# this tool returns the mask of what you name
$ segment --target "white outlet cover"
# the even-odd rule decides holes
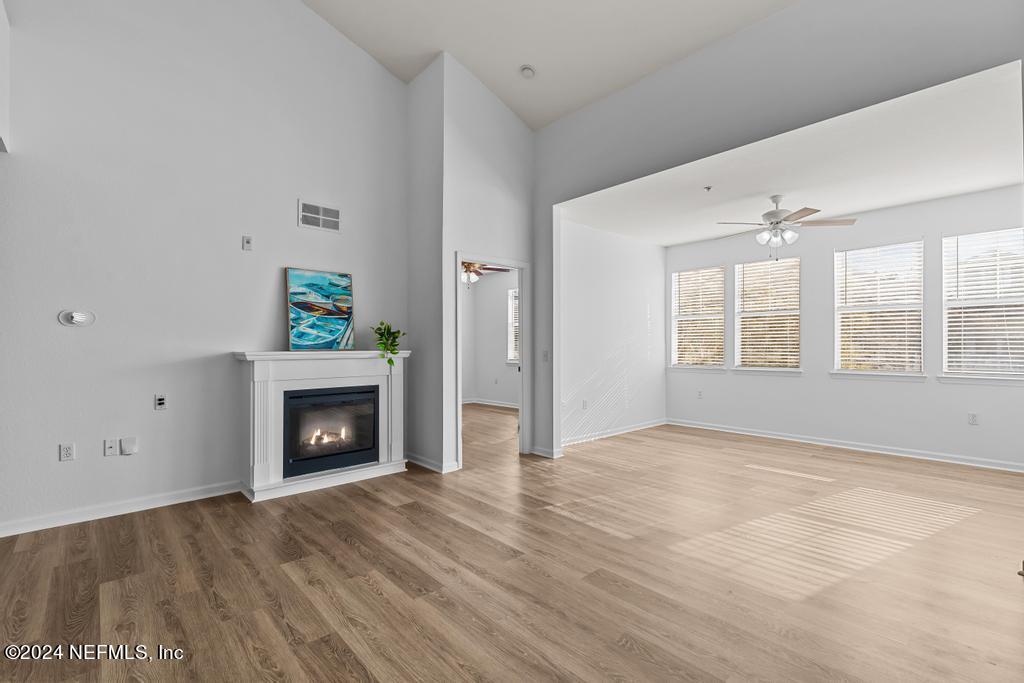
[[[76,451],[75,443],[71,442],[72,443],[63,443],[59,444],[59,461],[71,461],[75,459]]]

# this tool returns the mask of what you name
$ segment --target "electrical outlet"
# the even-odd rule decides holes
[[[696,397],[698,399],[702,399],[703,397],[703,391],[698,389]]]
[[[71,442],[72,443],[63,443],[59,444],[59,461],[70,461],[75,459],[76,451],[75,443]]]
[[[967,413],[967,419],[968,425],[975,426],[979,426],[979,417],[977,413]]]
[[[104,456],[106,457],[119,455],[119,440],[116,438],[104,439]]]
[[[588,402],[585,398],[582,402],[582,409],[586,410],[588,407]]]
[[[154,394],[154,410],[166,410],[167,406],[167,398],[165,394]]]
[[[252,236],[246,235],[242,235],[242,251],[253,251],[253,240]]]

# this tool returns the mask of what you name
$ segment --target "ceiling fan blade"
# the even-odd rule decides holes
[[[743,225],[762,226],[762,223],[748,222],[719,222],[716,224],[723,225]]]
[[[841,226],[847,226],[854,225],[858,219],[852,218],[847,218],[845,219],[833,219],[819,220],[803,221],[799,223],[800,227],[810,227]]]
[[[731,234],[723,235],[718,237],[710,238],[710,241],[722,240],[742,235],[753,234],[760,231],[758,230],[742,230],[744,231],[729,233]]]
[[[781,219],[786,223],[791,223],[799,221],[803,218],[819,212],[821,210],[808,207],[805,207],[790,214]]]
[[[494,266],[488,266],[484,265],[486,266],[481,266],[481,270],[496,272],[510,272],[510,269],[502,267]]]

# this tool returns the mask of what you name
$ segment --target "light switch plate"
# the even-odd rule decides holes
[[[115,438],[111,439],[104,439],[104,457],[115,456],[119,455],[119,448],[118,439]]]
[[[133,455],[138,453],[138,438],[134,436],[120,437],[120,455],[125,456]]]

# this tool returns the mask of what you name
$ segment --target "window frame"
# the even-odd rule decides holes
[[[732,370],[744,372],[762,372],[786,374],[802,374],[802,350],[803,338],[802,327],[803,319],[801,314],[803,293],[802,286],[802,260],[800,256],[792,256],[784,258],[772,258],[734,264],[733,311],[733,349]],[[797,349],[797,364],[793,366],[780,366],[746,365],[742,363],[742,351],[743,341],[741,331],[741,323],[744,318],[767,317],[778,317],[796,314],[799,323],[797,323],[799,339]],[[741,308],[742,296],[742,288],[740,282],[741,273],[745,273],[747,266],[781,261],[797,261],[797,297],[798,307],[794,309],[783,309],[768,311],[753,311],[744,313]]]
[[[844,249],[833,249],[833,366],[829,374],[840,375],[898,377],[925,377],[926,349],[926,312],[924,303],[926,294],[925,240],[923,236],[919,239]],[[836,256],[851,252],[909,245],[920,244],[920,302],[915,306],[903,304],[840,306],[837,301],[838,289],[836,267]],[[841,368],[841,312],[882,312],[888,310],[916,309],[920,311],[921,323],[920,331],[921,367],[919,371],[906,370],[860,369]]]
[[[511,365],[519,365],[521,356],[519,346],[521,343],[521,322],[519,318],[519,287],[507,289],[507,305],[506,309],[507,315],[506,344],[506,364]],[[515,355],[511,354],[514,349]]]
[[[670,342],[668,350],[668,368],[673,369],[720,370],[726,369],[727,347],[727,325],[728,291],[727,287],[728,265],[719,265],[691,268],[669,272],[669,308]],[[721,316],[722,334],[722,362],[718,364],[677,363],[678,330],[677,325],[677,320],[712,320]],[[722,291],[722,309],[720,315],[706,313],[686,314],[677,314],[678,307],[677,302],[678,293],[676,285],[677,274],[716,270],[720,271]]]
[[[959,248],[959,239],[1004,232],[1024,231],[1024,226],[947,235],[942,235],[940,243],[941,296],[942,316],[942,368],[938,379],[942,381],[968,383],[983,383],[1017,385],[1024,384],[1024,372],[1000,373],[991,373],[979,370],[963,371],[949,370],[949,309],[954,308],[967,308],[973,306],[985,306],[994,304],[1015,305],[1024,304],[1024,293],[1018,296],[1002,298],[998,297],[990,297],[982,299],[947,299],[946,240],[957,239]],[[958,255],[957,260],[958,277],[960,264]],[[971,303],[956,305],[963,300]]]

